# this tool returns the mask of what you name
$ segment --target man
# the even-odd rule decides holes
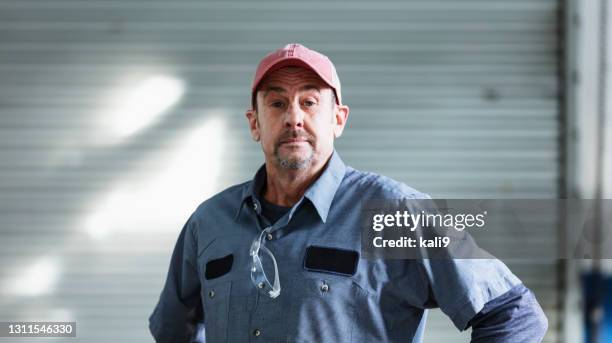
[[[151,332],[158,342],[189,342],[188,313],[201,313],[207,342],[421,342],[428,308],[439,307],[460,331],[472,326],[472,342],[540,342],[547,328],[547,320],[534,296],[504,264],[494,259],[453,259],[441,260],[419,259],[367,259],[361,256],[360,204],[367,199],[429,199],[427,195],[386,177],[359,171],[345,165],[334,148],[334,140],[342,135],[350,110],[343,104],[340,83],[334,65],[326,56],[298,44],[290,44],[264,57],[257,68],[252,86],[251,107],[246,113],[252,139],[261,144],[265,161],[253,180],[230,188],[203,202],[185,224],[174,251],[166,283],[150,321]]]

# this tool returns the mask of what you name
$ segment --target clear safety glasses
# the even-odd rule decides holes
[[[253,284],[259,289],[263,291],[272,298],[276,298],[281,292],[277,263],[271,251],[265,247],[263,239],[270,231],[272,227],[268,227],[260,233],[260,234],[253,242],[250,249],[250,254],[252,258],[251,277]],[[265,273],[260,256],[259,255],[260,250],[263,250],[272,260],[274,268],[274,281],[272,285]]]

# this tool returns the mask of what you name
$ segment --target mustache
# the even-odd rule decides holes
[[[277,145],[279,145],[284,142],[293,139],[303,139],[311,143],[314,141],[314,137],[303,130],[286,130],[278,137],[277,141]]]

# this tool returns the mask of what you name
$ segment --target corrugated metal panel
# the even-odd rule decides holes
[[[335,62],[343,84],[345,102],[351,106],[349,128],[336,145],[347,164],[388,175],[436,197],[554,198],[558,195],[559,81],[557,76],[558,42],[557,0],[496,0],[350,1],[303,2],[96,0],[92,1],[52,0],[0,0],[0,253],[2,290],[0,320],[77,319],[80,342],[127,342],[150,341],[145,322],[160,291],[174,241],[186,217],[201,200],[227,186],[250,178],[262,160],[258,146],[249,141],[244,114],[251,75],[258,60],[268,51],[294,40],[326,53]],[[114,104],[120,96],[157,74],[184,82],[186,93],[159,120],[122,140],[112,132]],[[551,329],[546,341],[556,341],[557,313],[556,262],[512,261],[509,265],[535,291],[549,315]],[[459,334],[439,312],[432,314],[426,341],[469,341],[469,334]],[[542,236],[555,237],[555,233],[541,232]]]

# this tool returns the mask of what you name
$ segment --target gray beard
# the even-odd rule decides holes
[[[313,156],[312,152],[306,159],[285,159],[280,156],[278,151],[278,147],[276,147],[274,154],[278,164],[281,168],[291,170],[295,170],[304,169],[308,167],[312,160]]]

